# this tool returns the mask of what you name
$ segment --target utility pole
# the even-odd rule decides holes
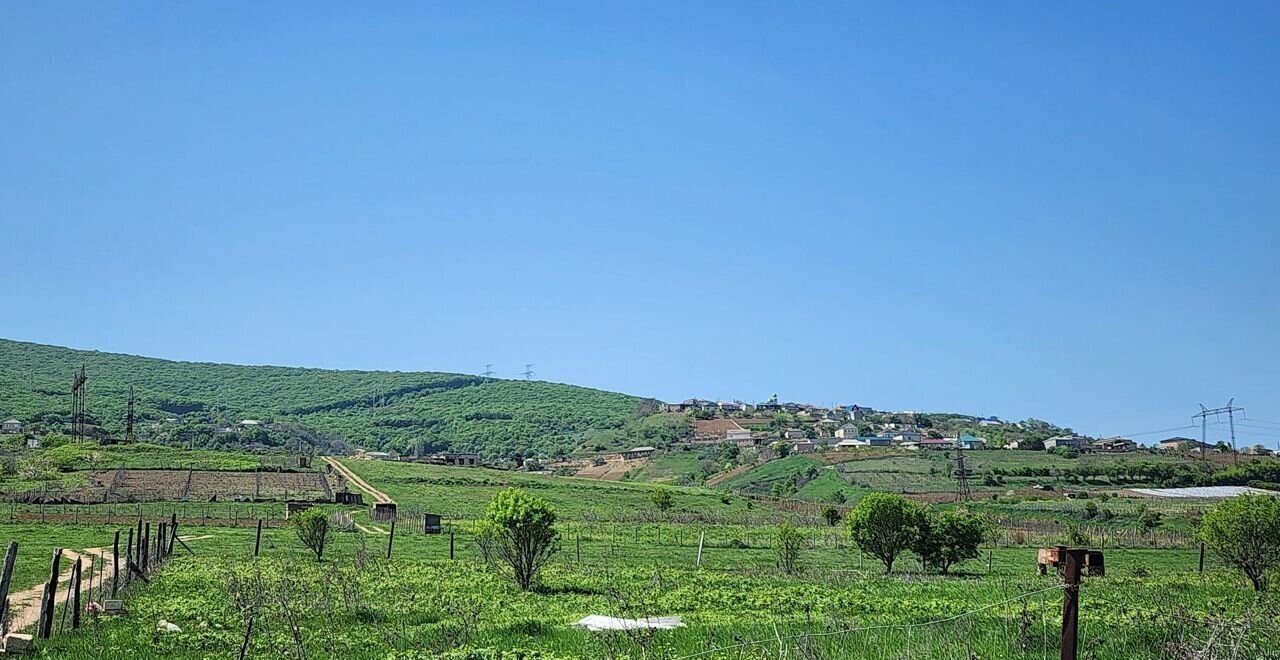
[[[135,397],[132,385],[129,391],[129,398],[127,404],[125,435],[125,439],[126,443],[133,443],[135,439],[134,420],[135,422]]]
[[[533,364],[526,364],[525,367],[526,367],[525,371],[521,373],[525,378],[527,380],[531,380],[534,375],[534,373],[531,368],[532,368]]]
[[[1212,415],[1218,421],[1223,413],[1228,415],[1230,435],[1230,445],[1233,457],[1233,463],[1238,464],[1238,454],[1236,446],[1234,427],[1234,412],[1244,412],[1244,408],[1233,406],[1234,398],[1232,397],[1224,407],[1209,409],[1200,403],[1201,412],[1191,416],[1193,420],[1200,418],[1202,429],[1202,445],[1207,445],[1207,418]],[[1201,446],[1202,455],[1207,447]]]
[[[954,463],[954,473],[957,480],[957,501],[965,502],[969,500],[971,495],[968,480],[968,471],[964,461],[963,449],[958,449]]]
[[[71,418],[72,434],[76,442],[80,442],[83,438],[85,431],[85,393],[87,378],[84,365],[73,377],[72,390],[72,405]]]
[[[485,364],[485,371],[481,374],[485,378],[491,378],[495,375],[492,369],[493,363]]]

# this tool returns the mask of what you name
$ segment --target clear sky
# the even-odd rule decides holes
[[[688,397],[791,400],[1049,419],[1092,434],[1130,433],[1188,424],[1198,402],[1221,406],[1231,396],[1258,420],[1280,420],[1280,3],[1043,3],[375,3],[8,3],[0,4],[0,337],[179,359],[350,368],[518,373],[530,362],[538,377],[675,400]],[[1280,430],[1258,422],[1258,438],[1274,446]]]

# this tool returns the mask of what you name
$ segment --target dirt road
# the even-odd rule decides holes
[[[389,503],[394,502],[387,495],[375,489],[336,459],[331,457],[323,457],[324,461],[333,467],[333,469],[346,477],[348,481],[367,493],[374,498],[376,503]]]
[[[62,565],[67,567],[59,574],[57,592],[55,596],[55,605],[65,602],[70,594],[65,585],[70,580],[75,561],[80,561],[82,574],[80,592],[85,595],[90,589],[89,573],[93,571],[93,559],[102,557],[102,578],[104,582],[112,580],[113,553],[100,548],[92,548],[79,552],[63,548],[62,554],[64,561]],[[39,617],[41,600],[44,589],[44,583],[10,595],[10,610],[12,614],[10,630],[19,631],[36,623]],[[96,587],[99,584],[95,573],[93,583]]]

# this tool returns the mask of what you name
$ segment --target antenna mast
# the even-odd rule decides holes
[[[969,501],[971,495],[968,480],[969,472],[967,467],[965,466],[963,449],[957,449],[956,457],[954,460],[954,472],[957,482],[957,500],[962,502]]]
[[[1234,398],[1232,397],[1225,406],[1208,410],[1204,405],[1200,404],[1201,412],[1191,416],[1193,420],[1197,418],[1201,419],[1202,433],[1202,445],[1207,445],[1207,417],[1211,415],[1215,417],[1218,421],[1223,413],[1228,415],[1230,434],[1230,445],[1233,456],[1233,463],[1238,464],[1238,453],[1236,449],[1234,426],[1234,412],[1243,412],[1244,408],[1233,406]],[[1201,446],[1202,456],[1206,447]]]
[[[531,368],[532,368],[533,364],[526,364],[525,367],[526,367],[525,371],[521,373],[525,378],[527,380],[531,380],[534,375],[534,373]]]
[[[72,389],[72,404],[71,419],[72,435],[76,442],[80,442],[85,434],[85,392],[87,380],[84,365],[73,378]]]
[[[493,363],[485,364],[485,370],[482,374],[483,377],[488,378],[492,378],[495,372],[492,369]]]

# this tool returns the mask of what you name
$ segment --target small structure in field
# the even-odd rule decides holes
[[[1037,570],[1042,575],[1047,574],[1049,566],[1061,571],[1064,565],[1067,550],[1067,546],[1058,546],[1054,548],[1039,548],[1037,555]],[[1082,568],[1083,573],[1088,576],[1101,577],[1105,575],[1104,555],[1101,551],[1086,550],[1085,555],[1085,564]]]
[[[388,521],[396,518],[396,503],[392,502],[378,502],[373,505],[370,514],[371,519],[378,521]]]
[[[23,425],[18,419],[11,419],[0,422],[0,433],[11,434],[21,433],[23,429]]]
[[[314,502],[292,501],[285,502],[285,516],[287,520],[294,514],[308,509],[314,506]]]
[[[480,465],[480,456],[474,453],[452,452],[446,452],[433,455],[427,458],[426,462],[431,464],[461,467],[471,467]]]
[[[621,452],[621,455],[624,460],[634,460],[651,458],[657,450],[653,447],[646,446],[644,447],[637,447]]]
[[[442,533],[441,516],[437,514],[424,513],[424,533],[429,534],[438,534]]]
[[[8,655],[13,654],[26,654],[34,651],[34,647],[33,636],[28,634],[12,633],[8,633],[4,638],[4,654]]]
[[[363,505],[363,494],[359,493],[354,493],[347,491],[334,492],[334,502],[339,504],[350,505]]]

